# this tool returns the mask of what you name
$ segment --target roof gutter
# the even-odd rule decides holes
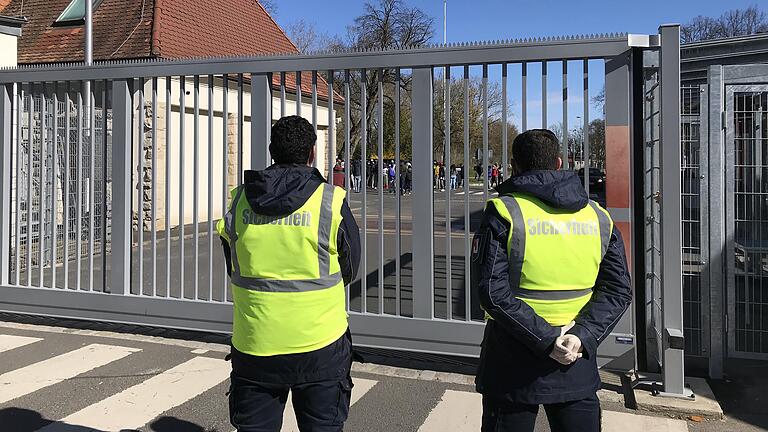
[[[12,17],[0,15],[0,34],[4,34],[12,36],[21,37],[22,35],[22,26],[28,22],[28,19],[25,17]]]

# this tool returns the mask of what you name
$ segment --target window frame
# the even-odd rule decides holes
[[[77,2],[82,2],[84,8],[88,0],[71,0],[61,13],[60,13],[52,25],[57,26],[77,26],[84,25],[85,21],[85,11],[83,12],[83,16],[79,18],[72,18],[66,19],[65,16],[71,13],[73,8],[76,7]],[[94,12],[102,4],[104,0],[92,0],[93,4],[93,8]]]

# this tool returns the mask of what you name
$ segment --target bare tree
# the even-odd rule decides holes
[[[277,15],[278,9],[276,0],[258,0],[261,5],[266,9],[268,13],[274,17]]]
[[[306,53],[332,49],[339,46],[342,42],[337,38],[331,37],[326,33],[319,30],[314,22],[308,22],[302,19],[293,22],[287,26],[286,31],[289,37],[301,53]]]
[[[768,14],[756,6],[751,6],[745,9],[734,9],[726,12],[717,18],[698,16],[686,24],[681,27],[681,41],[685,43],[722,38],[749,35],[768,31]]]
[[[346,49],[371,50],[398,49],[423,46],[432,40],[434,33],[434,19],[418,8],[407,6],[403,0],[376,0],[365,4],[363,14],[356,18],[347,30],[347,42],[342,44],[337,41],[335,47]],[[363,80],[360,73],[354,72],[350,75],[351,98],[347,101],[351,107],[351,152],[355,154],[357,145],[364,141],[362,134],[362,99],[366,102],[366,121],[368,133],[364,140],[368,146],[375,141],[377,126],[375,112],[379,95],[378,88],[379,81],[383,82],[385,88],[398,85],[407,91],[410,87],[410,76],[403,73],[399,78],[393,70],[368,70],[365,75],[365,93],[361,95],[363,87]],[[394,106],[392,92],[385,91],[382,97]],[[340,73],[336,78],[336,82],[344,82],[345,76]]]

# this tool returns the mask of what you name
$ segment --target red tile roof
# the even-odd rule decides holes
[[[257,0],[104,0],[94,12],[94,61],[153,58],[172,59],[218,56],[254,55],[280,53],[298,53],[298,49]],[[29,18],[19,42],[18,64],[65,63],[83,60],[84,29],[83,25],[62,27],[54,25],[55,20],[72,0],[0,0],[0,12],[4,15],[23,15]],[[302,91],[305,96],[311,95],[311,74],[304,72],[302,76]],[[295,73],[288,73],[285,86],[289,93],[294,93],[296,86]],[[321,100],[327,100],[327,83],[319,76],[318,93]],[[273,86],[279,87],[279,73],[273,76]],[[343,104],[343,98],[337,93],[334,99]]]
[[[23,64],[33,64],[82,61],[84,53],[83,47],[84,33],[83,26],[58,27],[53,25],[55,21],[71,0],[11,0],[9,5],[0,10],[4,15],[15,16],[25,15],[30,21],[23,27],[23,34],[19,41],[18,63]],[[151,54],[151,41],[154,0],[105,0],[94,12],[94,60],[108,60],[142,58],[149,58]]]
[[[153,37],[153,55],[162,58],[178,58],[208,56],[253,55],[272,53],[298,53],[297,48],[277,24],[256,0],[195,1],[175,0],[155,0],[155,27]]]

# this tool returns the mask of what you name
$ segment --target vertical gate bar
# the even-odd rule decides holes
[[[463,124],[464,138],[464,167],[463,171],[464,195],[464,222],[465,282],[464,287],[465,317],[466,321],[471,321],[471,303],[470,292],[471,280],[470,261],[471,257],[470,236],[471,225],[469,204],[470,186],[469,173],[470,161],[469,154],[471,145],[470,140],[470,123],[469,119],[470,101],[469,97],[470,83],[470,70],[469,65],[465,65],[463,78],[464,82],[463,92],[464,102],[464,120]],[[523,69],[525,72],[525,64]]]
[[[504,63],[502,66],[502,162],[501,166],[502,172],[502,177],[505,181],[509,176],[508,168],[509,164],[508,149],[508,102],[507,98],[508,72],[508,64]]]
[[[709,254],[703,257],[709,261],[709,287],[725,286],[723,271],[726,267],[723,261],[723,254],[712,252],[726,250],[726,223],[725,208],[732,208],[732,195],[724,203],[718,198],[726,195],[724,173],[729,173],[725,169],[723,144],[723,119],[721,114],[724,108],[722,77],[722,65],[709,66],[707,78],[708,103],[702,105],[707,111],[708,133],[705,138],[708,145],[708,194],[716,199],[708,199],[708,207],[704,207],[709,217],[709,230],[701,232],[709,236]],[[723,375],[724,343],[726,326],[724,320],[724,290],[711,288],[709,293],[710,297],[710,325],[709,376],[714,379],[721,379]]]
[[[296,85],[295,83],[296,91],[296,95],[295,93],[296,101],[295,99],[296,107],[296,115],[301,117],[302,113],[302,72],[296,72]]]
[[[563,132],[562,142],[563,154],[563,169],[566,170],[570,169],[569,150],[568,112],[568,60],[562,60],[562,104],[563,124],[562,128]]]
[[[286,116],[286,72],[282,71],[284,72],[280,72],[280,99],[281,97],[280,106],[280,116],[281,118]]]
[[[338,153],[336,145],[335,124],[334,99],[334,78],[333,71],[328,71],[328,103],[327,107],[328,111],[328,119],[327,140],[329,148],[329,175],[332,175],[336,156]],[[348,192],[348,182],[349,164],[348,159],[345,159],[344,164],[344,168],[345,178],[343,186]],[[317,88],[313,92],[314,97],[313,101],[314,111],[316,111],[317,103]],[[316,88],[317,76],[317,72],[314,72],[313,79]]]
[[[83,213],[83,118],[84,114],[83,109],[83,83],[80,81],[77,92],[77,147],[75,151],[76,156],[75,161],[75,169],[77,173],[75,179],[75,183],[77,186],[75,193],[75,202],[77,206],[75,210],[75,260],[75,268],[77,272],[75,276],[75,289],[81,290],[82,274],[82,258],[83,253],[82,236],[83,229],[82,225]]]
[[[228,108],[229,86],[229,78],[227,74],[223,74],[222,79],[222,131],[223,168],[222,179],[222,218],[225,216],[228,210],[227,206],[229,193],[228,183],[229,153],[229,143],[228,124],[229,112]],[[221,301],[226,302],[227,298],[228,276],[226,266],[222,274],[222,294]],[[252,75],[252,90],[256,85]],[[272,84],[268,81],[267,86]]]
[[[193,266],[193,274],[194,278],[193,285],[194,295],[193,299],[198,301],[199,295],[199,227],[199,188],[200,137],[200,79],[199,75],[195,75],[193,81],[194,88],[193,103],[193,130],[194,132],[193,145],[193,236],[194,240],[193,245],[194,261]]]
[[[108,103],[109,81],[104,80],[102,90],[102,141],[101,145],[103,146],[102,155],[103,178],[102,185],[102,248],[102,292],[107,292],[108,288],[107,271],[107,220],[108,222],[107,210],[109,201],[107,195],[108,165],[108,124],[107,120],[108,108]]]
[[[548,64],[547,61],[542,61],[541,67],[542,93],[541,99],[542,105],[542,129],[548,129],[547,120],[548,99],[547,96],[547,84],[548,77],[547,68]]]
[[[484,201],[488,201],[489,187],[489,181],[490,181],[488,173],[489,159],[489,151],[488,142],[489,128],[488,111],[489,107],[488,96],[488,65],[484,63],[483,67],[482,90],[483,118],[483,165],[482,169],[483,181],[483,189]]]
[[[21,164],[22,160],[21,155],[23,135],[22,134],[22,119],[24,99],[23,84],[19,83],[15,94],[14,92],[14,104],[16,104],[16,138],[15,142],[16,146],[15,177],[15,222],[14,226],[15,242],[14,257],[15,271],[14,284],[20,286],[20,254],[21,246],[20,239],[21,229],[20,225],[21,221],[21,196],[20,192],[21,188]]]
[[[431,166],[433,158],[433,73],[432,68],[413,68],[412,88],[413,100],[412,143],[419,143],[413,147],[413,163],[415,167],[413,174],[414,194],[422,198],[413,202],[413,318],[433,319],[434,315],[434,252],[433,196]]]
[[[90,128],[89,181],[89,197],[88,240],[89,242],[88,247],[89,255],[88,259],[89,273],[89,291],[94,291],[94,261],[95,249],[94,251],[95,237],[94,231],[95,225],[95,161],[95,148],[95,93],[93,89],[95,88],[95,81],[88,86],[89,110],[88,116]]]
[[[70,96],[72,85],[68,81],[65,93],[65,113],[64,117],[65,125],[65,140],[64,144],[65,162],[65,166],[63,179],[64,217],[63,256],[63,270],[64,276],[63,289],[69,289],[69,260],[70,255],[69,251],[70,221],[70,198],[72,177],[70,160],[71,158],[71,147],[70,143],[71,139],[71,121],[70,106],[71,100]]]
[[[401,287],[401,194],[401,176],[405,175],[401,170],[400,127],[400,115],[401,93],[400,83],[401,75],[399,67],[395,72],[394,83],[394,96],[395,100],[394,115],[394,123],[396,170],[396,178],[395,185],[396,189],[395,210],[396,213],[395,232],[395,315],[400,317]]]
[[[453,173],[451,169],[451,85],[450,66],[445,66],[444,97],[445,151],[445,155],[444,167],[449,184],[446,188],[446,219],[445,223],[446,247],[446,319],[452,319],[452,255],[451,248],[452,244],[451,227],[452,220],[451,215],[451,197],[453,190],[453,183],[450,178]]]
[[[57,232],[57,180],[56,176],[57,170],[58,123],[58,82],[55,82],[52,97],[52,131],[51,172],[51,288],[56,288],[57,249],[58,245]]]
[[[344,70],[344,95],[345,99],[344,108],[344,125],[345,155],[347,163],[351,165],[351,153],[350,149],[351,139],[350,133],[351,117],[351,108],[350,72],[349,70]],[[346,305],[349,310],[350,307],[350,299],[351,295],[349,286],[346,289]],[[349,196],[350,186],[348,182],[347,189],[348,197],[351,207],[351,197]],[[364,269],[362,273],[363,276],[365,274]]]
[[[378,313],[383,315],[384,269],[384,240],[383,225],[384,207],[383,203],[384,197],[383,192],[385,185],[388,186],[388,174],[386,178],[382,175],[383,171],[384,124],[384,69],[378,69],[377,92],[378,96],[377,111],[377,123],[378,146],[377,144],[378,169],[376,174],[380,180],[379,184],[378,193],[379,202],[378,205],[378,304]]]
[[[33,126],[34,114],[34,100],[33,96],[34,90],[34,84],[30,83],[28,101],[29,105],[28,116],[28,125],[27,168],[27,198],[26,202],[27,208],[27,229],[26,233],[27,249],[26,260],[27,286],[31,288],[32,284],[31,276],[32,272],[32,192],[33,162],[34,128]]]
[[[6,84],[0,87],[0,143],[1,147],[0,154],[0,192],[4,198],[0,202],[0,283],[5,284],[10,282],[10,268],[11,208],[13,204],[11,199],[12,163],[13,104],[15,104],[14,84]]]
[[[237,125],[238,131],[238,164],[237,171],[238,185],[242,185],[243,181],[244,161],[243,163],[244,141],[244,120],[245,116],[244,107],[244,91],[243,74],[238,74],[238,121]]]
[[[251,74],[251,169],[258,170],[266,169],[270,163],[270,157],[268,149],[268,144],[270,140],[270,132],[272,119],[271,90],[270,77],[266,74]]]
[[[586,192],[589,197],[589,183],[590,153],[589,130],[589,72],[588,70],[589,60],[584,58],[583,63],[583,129],[582,133],[583,145],[583,152],[582,157],[584,164],[584,183]]]
[[[171,213],[171,191],[170,187],[171,181],[171,172],[172,116],[171,103],[172,91],[172,77],[168,76],[165,79],[166,88],[165,91],[165,152],[166,156],[165,175],[165,202],[164,206],[165,218],[165,260],[166,266],[165,270],[166,280],[165,282],[166,288],[165,298],[170,298],[171,294],[171,221],[170,215]]]
[[[682,335],[683,327],[681,248],[681,205],[680,201],[681,181],[680,170],[681,164],[680,141],[680,29],[678,25],[659,27],[662,43],[660,58],[660,70],[661,78],[660,91],[663,105],[661,113],[662,170],[661,175],[664,192],[661,197],[662,211],[662,249],[664,254],[662,275],[663,279],[663,323],[665,334],[673,336]],[[684,350],[665,346],[663,364],[664,392],[676,394],[684,394]]]
[[[132,138],[132,98],[127,80],[114,80],[112,84],[113,112],[112,191],[113,202],[112,213],[112,249],[111,278],[110,293],[124,295],[130,292],[131,264],[130,258],[131,248],[131,229],[132,221],[131,212],[132,188],[131,171],[130,164],[125,162],[131,160]]]
[[[47,176],[45,171],[46,165],[46,155],[47,127],[46,121],[47,111],[47,104],[46,91],[47,83],[43,82],[40,87],[41,88],[40,97],[40,142],[39,165],[39,192],[38,201],[39,205],[38,210],[38,244],[39,260],[38,264],[39,268],[39,288],[44,288],[45,246],[45,206],[46,184]]]
[[[527,131],[527,63],[523,61],[521,76],[522,80],[521,99],[521,126],[523,132]]]
[[[383,175],[384,157],[384,71],[379,68],[376,92],[377,96],[377,111],[376,122],[378,123],[376,127],[377,143],[377,151],[376,155],[378,159],[376,176],[379,178],[379,203],[378,220],[379,224],[378,245],[379,258],[378,273],[378,296],[379,300],[378,309],[379,314],[384,313],[384,185],[389,186],[384,182],[389,182],[389,174],[385,180]]]
[[[317,137],[318,127],[318,120],[317,111],[318,107],[317,102],[317,71],[312,71],[312,94],[311,98],[312,104],[312,119],[313,129]],[[327,143],[325,144],[329,147],[326,148],[328,156],[329,169],[328,173],[328,177],[330,177],[332,173],[333,165],[330,161],[331,161],[330,154],[331,154],[330,147],[330,135],[328,135]],[[318,164],[318,158],[316,153],[313,164],[316,168]],[[330,184],[333,184],[332,178],[331,180]]]
[[[180,102],[179,117],[179,162],[179,219],[178,223],[179,231],[179,298],[185,298],[184,284],[185,274],[185,245],[184,241],[185,235],[185,187],[186,183],[185,178],[185,152],[185,136],[186,94],[186,76],[179,76],[180,83],[179,85],[180,89],[179,98]]]
[[[344,141],[345,173],[346,177],[345,184],[348,202],[351,204],[351,200],[350,193],[352,189],[351,180],[352,164],[351,162],[350,145],[349,117],[350,111],[349,103],[350,99],[349,76],[349,72],[347,69],[344,73],[344,118],[345,122]],[[333,79],[333,71],[329,71],[329,75],[331,80]],[[330,97],[332,102],[334,95],[332,91]],[[332,88],[332,84],[328,86]],[[347,290],[347,294],[349,294],[349,290]]]
[[[151,167],[151,235],[152,243],[151,247],[152,263],[152,295],[154,298],[157,294],[157,229],[156,225],[157,207],[157,184],[156,180],[157,164],[157,105],[158,81],[157,77],[152,77],[152,98],[151,103],[152,117],[151,121],[152,133]]]
[[[144,148],[146,136],[144,127],[145,117],[145,80],[142,76],[138,81],[137,97],[138,109],[138,118],[136,123],[138,138],[138,170],[137,177],[138,192],[137,219],[138,253],[138,279],[137,283],[138,287],[137,295],[144,295],[144,289],[144,212],[144,167],[145,157]]]
[[[207,301],[213,301],[213,275],[214,271],[213,260],[213,228],[214,224],[213,209],[213,196],[214,192],[213,183],[213,153],[214,137],[213,133],[214,123],[214,105],[213,101],[214,97],[214,76],[209,74],[208,79],[208,151],[207,155],[208,161],[208,204],[207,208],[208,226],[208,294]]]
[[[364,68],[360,72],[361,122],[361,137],[360,141],[361,149],[361,163],[366,181],[367,182],[369,168],[367,162],[368,133],[367,128],[367,73]],[[367,184],[362,189],[362,237],[361,242],[362,256],[361,289],[361,313],[367,313],[367,235]]]

